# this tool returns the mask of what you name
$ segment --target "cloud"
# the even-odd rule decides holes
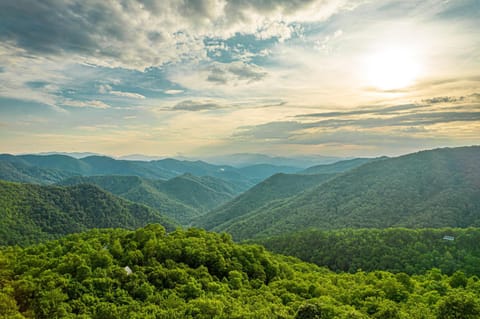
[[[424,105],[416,104],[401,104],[403,105],[387,106],[388,107],[383,106],[372,108],[371,107],[365,108],[356,109],[351,111],[347,111],[327,112],[318,113],[300,114],[295,117],[302,118],[322,118],[341,117],[345,117],[359,115],[388,115],[397,113],[401,111],[408,111],[422,108]]]
[[[84,101],[72,100],[66,100],[62,101],[61,105],[72,107],[81,108],[90,108],[103,109],[107,109],[111,108],[111,106],[101,101],[97,100]]]
[[[365,145],[369,143],[383,145],[381,136],[386,140],[393,143],[425,139],[429,140],[436,134],[440,136],[447,130],[451,130],[451,123],[459,123],[465,128],[480,122],[480,103],[458,103],[467,100],[467,97],[459,97],[437,98],[425,99],[423,104],[405,104],[377,107],[369,107],[357,110],[304,114],[296,116],[294,121],[274,121],[256,125],[239,127],[233,137],[245,140],[255,140],[259,142],[270,142],[290,144],[340,143],[347,144]],[[432,101],[442,105],[432,105]],[[473,94],[468,97],[473,98],[477,95]],[[456,135],[452,131],[450,135]],[[312,119],[322,119],[316,121]]]
[[[449,96],[435,97],[427,99],[422,100],[422,102],[432,104],[439,104],[437,103],[445,104],[449,103],[450,104],[454,103],[469,102],[475,102],[480,101],[480,94],[478,93],[472,93],[472,94],[465,96]]]
[[[360,107],[354,110],[300,114],[295,116],[297,118],[339,118],[337,117],[349,118],[353,116],[368,115],[371,117],[376,116],[383,116],[404,114],[409,112],[418,117],[427,116],[427,111],[436,110],[441,111],[430,113],[430,115],[439,114],[444,114],[448,110],[460,110],[467,111],[467,114],[473,110],[478,110],[479,104],[475,104],[480,101],[480,94],[475,93],[465,96],[452,96],[434,97],[423,99],[419,103],[398,104],[400,105],[386,106],[382,105],[373,107]],[[437,104],[443,104],[441,109],[434,108],[432,107]]]
[[[201,111],[218,109],[223,108],[221,105],[214,102],[202,101],[198,101],[186,100],[181,102],[180,102],[175,105],[171,108],[171,110],[178,111]]]
[[[280,121],[276,122],[271,122],[254,126],[246,126],[240,127],[238,132],[234,135],[238,137],[243,137],[259,139],[271,140],[278,139],[287,139],[299,132],[306,129],[317,126],[315,123],[303,123],[296,121]]]
[[[224,84],[243,82],[250,83],[258,81],[266,77],[267,73],[260,67],[256,65],[252,64],[248,64],[241,61],[229,63],[220,63],[216,62],[209,66],[208,70],[207,81],[219,84]]]
[[[47,0],[41,1],[17,0],[0,2],[0,40],[26,50],[29,54],[38,55],[62,56],[66,54],[78,56],[79,60],[98,65],[117,66],[142,70],[151,66],[158,66],[170,62],[180,61],[185,57],[195,56],[203,58],[205,54],[203,39],[207,37],[227,39],[238,33],[251,34],[263,39],[268,38],[289,38],[292,32],[291,23],[296,22],[324,20],[344,8],[351,6],[352,1],[342,0],[263,1],[259,0],[226,1],[212,0],[166,0],[162,1],[148,0],[107,1],[99,0]]]
[[[121,97],[124,97],[134,99],[145,99],[145,96],[142,95],[137,93],[130,92],[126,92],[113,90],[111,86],[107,84],[103,84],[105,85],[100,85],[99,89],[99,93],[105,94],[109,94]]]
[[[141,95],[141,94],[129,92],[117,91],[110,91],[109,93],[113,95],[123,97],[135,99],[145,99],[145,96]]]
[[[169,90],[165,90],[164,93],[166,94],[173,95],[180,94],[184,92],[184,90],[181,90],[171,89]]]

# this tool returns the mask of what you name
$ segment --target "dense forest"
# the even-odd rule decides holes
[[[177,225],[155,210],[143,205],[131,202],[114,196],[93,185],[81,185],[68,187],[46,186],[5,182],[0,180],[0,245],[10,244],[9,245],[34,243],[46,239],[55,238],[69,233],[78,232],[93,228],[102,228],[121,227],[129,229],[134,229],[150,223],[161,223],[172,231]]]
[[[316,187],[311,188],[291,198],[270,202],[266,205],[254,209],[238,218],[232,213],[233,218],[211,229],[217,231],[225,231],[231,233],[235,239],[246,239],[261,236],[269,236],[313,227],[323,229],[403,227],[415,228],[432,227],[459,227],[480,226],[480,146],[449,149],[448,148],[420,152],[398,157],[375,160],[348,171]]]
[[[439,319],[462,318],[480,318],[480,282],[476,276],[468,277],[459,271],[448,277],[435,268],[422,275],[410,276],[404,273],[394,274],[382,271],[336,274],[326,269],[291,258],[270,253],[260,246],[235,244],[227,234],[216,234],[197,229],[180,230],[167,234],[160,225],[150,225],[135,231],[120,230],[95,230],[25,248],[7,247],[0,250],[0,313],[3,318],[92,318],[96,319],[123,318],[330,318],[377,318],[381,319],[410,318]]]
[[[262,244],[270,251],[298,257],[303,260],[315,263],[321,266],[325,266],[336,272],[355,272],[359,270],[368,271],[383,270],[397,273],[402,272],[410,274],[422,274],[433,268],[437,268],[450,275],[459,270],[469,275],[480,276],[480,228],[407,229],[401,228],[389,228],[387,229],[346,229],[329,231],[315,230],[310,230],[254,240],[254,242]]]

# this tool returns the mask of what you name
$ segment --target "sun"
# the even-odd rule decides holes
[[[412,51],[405,48],[385,48],[368,55],[365,59],[364,73],[369,86],[382,90],[392,90],[405,88],[413,84],[419,75],[420,71],[419,64]]]

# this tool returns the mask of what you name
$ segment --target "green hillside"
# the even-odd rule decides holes
[[[21,182],[43,184],[51,184],[55,183],[72,175],[73,174],[67,172],[53,169],[44,169],[32,166],[26,163],[18,162],[15,161],[11,162],[6,160],[2,160],[0,155],[0,180],[3,180],[15,182]]]
[[[235,186],[217,178],[211,177],[197,177],[189,174],[185,174],[167,181],[159,180],[149,180],[134,176],[120,176],[114,175],[102,176],[74,177],[64,180],[59,184],[64,185],[94,184],[114,194],[138,203],[142,203],[156,209],[181,224],[188,225],[194,217],[231,199],[238,191]]]
[[[221,206],[217,209],[205,215],[198,218],[194,221],[195,225],[202,228],[211,229],[228,221],[236,218],[240,218],[254,210],[276,200],[291,197],[309,188],[322,183],[334,176],[330,174],[312,175],[305,175],[285,174],[281,173],[272,176],[264,181],[258,184],[229,202]]]
[[[323,174],[342,173],[352,169],[360,166],[366,163],[374,161],[380,159],[386,159],[385,158],[357,158],[349,160],[344,160],[329,164],[325,164],[313,166],[306,169],[300,172],[302,174]]]
[[[178,230],[167,235],[162,227],[154,224],[134,231],[118,230],[96,230],[25,248],[11,247],[0,249],[0,316],[7,318],[82,318],[102,319],[133,318],[151,319],[158,318],[238,319],[242,318],[279,319],[337,318],[342,319],[394,319],[413,318],[436,319],[462,318],[466,319],[477,318],[480,312],[479,283],[477,276],[469,278],[460,271],[449,277],[434,269],[423,275],[409,276],[403,273],[395,274],[379,271],[369,273],[337,274],[299,260],[270,253],[260,246],[234,244],[227,234],[219,235],[196,229]]]
[[[377,160],[344,173],[329,181],[302,193],[293,198],[277,201],[256,209],[238,219],[232,219],[213,229],[230,232],[236,239],[241,239],[279,234],[313,227],[323,229],[406,227],[412,228],[433,227],[459,227],[480,226],[480,146],[425,151],[394,158]]]
[[[261,238],[254,241],[263,245],[268,249],[275,252],[297,257],[303,260],[315,263],[321,266],[325,266],[337,272],[355,272],[360,269],[365,271],[384,270],[392,272],[404,272],[410,274],[419,274],[424,273],[433,268],[439,268],[443,273],[452,274],[459,270],[467,274],[480,276],[480,228],[473,228],[461,229],[457,228],[423,229],[390,228],[386,229],[347,229],[326,231],[318,230],[309,230],[266,238]]]
[[[211,177],[199,177],[189,174],[185,174],[163,182],[156,182],[155,185],[159,190],[184,203],[196,208],[199,211],[204,212],[214,208],[226,202],[240,192],[228,183],[217,178]]]
[[[47,186],[13,183],[0,181],[0,245],[10,244],[23,244],[30,243],[92,228],[122,227],[132,229],[154,222],[161,223],[171,229],[175,227],[173,223],[156,211],[143,205],[133,203],[119,198],[92,185],[81,185],[69,187]]]

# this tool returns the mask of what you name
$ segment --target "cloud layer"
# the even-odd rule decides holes
[[[354,155],[377,155],[433,147],[479,143],[480,129],[480,40],[478,36],[480,8],[478,0],[443,1],[347,0],[17,0],[0,2],[0,107],[2,146],[6,152],[30,152],[33,146],[40,151],[62,150],[93,151],[99,153],[144,153],[148,154],[262,152],[287,155],[291,152]],[[397,77],[409,78],[408,82],[398,84]],[[414,64],[416,74],[404,74]],[[66,135],[71,143],[62,145]]]
[[[15,1],[1,1],[0,6],[0,40],[25,50],[28,54],[57,56],[62,55],[74,55],[88,63],[107,66],[119,66],[127,68],[143,69],[181,60],[185,58],[203,58],[205,54],[203,39],[208,38],[228,39],[237,33],[252,34],[259,38],[266,39],[274,37],[285,39],[290,37],[293,29],[292,23],[323,20],[348,5],[346,0],[271,1],[249,0],[236,1],[206,0],[165,0],[161,1],[149,0],[132,0],[114,1],[92,0],[49,0],[41,1],[17,0]]]

